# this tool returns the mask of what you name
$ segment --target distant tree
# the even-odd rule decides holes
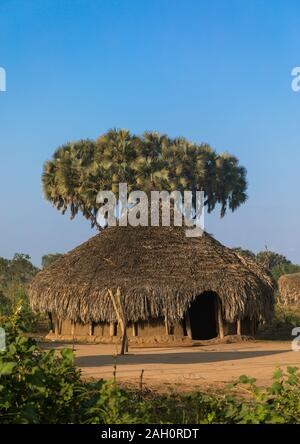
[[[256,257],[258,263],[259,263],[271,271],[275,266],[290,265],[291,261],[289,260],[284,256],[275,252],[266,250],[266,251],[259,252]]]
[[[291,274],[300,272],[300,265],[295,264],[291,263],[283,263],[274,266],[271,271],[273,276],[276,281],[278,281],[279,277],[286,274]]]
[[[53,263],[58,259],[64,255],[59,253],[55,253],[53,254],[49,254],[42,256],[42,267],[45,268],[52,264]]]
[[[256,256],[255,253],[250,250],[246,249],[243,249],[239,247],[235,248],[232,249],[237,253],[238,253],[255,261],[256,260]]]
[[[21,284],[29,282],[35,275],[38,271],[38,268],[33,265],[30,260],[30,256],[26,254],[16,253],[11,261],[0,257],[0,285],[4,285],[8,282],[13,281],[17,282]]]
[[[246,171],[244,167],[240,166],[237,158],[227,153],[217,154],[208,144],[194,144],[183,138],[172,138],[152,132],[145,132],[141,138],[131,134],[126,130],[110,130],[95,141],[91,140],[84,140],[73,143],[69,143],[58,148],[51,159],[44,164],[42,179],[45,198],[51,202],[58,210],[64,213],[69,209],[72,220],[80,212],[91,221],[91,225],[101,229],[97,222],[96,217],[99,206],[96,202],[96,196],[100,190],[111,190],[117,193],[119,183],[124,182],[128,183],[128,191],[141,190],[148,192],[152,190],[180,191],[187,190],[203,190],[205,195],[205,204],[210,213],[219,203],[221,218],[226,214],[227,209],[234,211],[246,201]]]
[[[0,316],[7,315],[10,313],[12,306],[11,300],[7,297],[5,295],[2,291],[1,289],[0,291]]]
[[[243,249],[239,247],[232,249],[236,252],[250,258],[266,268],[270,271],[276,282],[281,275],[295,273],[300,271],[300,265],[294,264],[284,256],[275,252],[266,250],[260,252],[256,255],[252,251]]]
[[[19,299],[27,300],[27,287],[29,283],[39,270],[38,268],[31,263],[29,254],[16,253],[11,261],[4,258],[0,258],[0,276],[1,312],[5,311],[4,303],[6,300],[7,306],[13,307]]]

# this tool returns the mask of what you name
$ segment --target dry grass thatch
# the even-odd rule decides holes
[[[171,321],[182,319],[187,309],[198,295],[206,291],[215,291],[222,301],[224,319],[231,322],[247,317],[258,319],[269,319],[273,312],[273,281],[270,275],[254,262],[225,247],[206,233],[200,238],[187,238],[182,227],[129,227],[110,227],[73,250],[39,273],[32,282],[30,288],[30,299],[32,307],[35,311],[53,311],[61,318],[85,323],[92,322],[112,322],[116,320],[115,314],[107,289],[114,291],[120,288],[126,311],[127,319],[131,321],[145,320],[151,318],[165,317]]]
[[[300,273],[290,274],[284,275],[279,278],[278,284],[279,290],[281,297],[281,301],[286,305],[296,305],[300,306]]]

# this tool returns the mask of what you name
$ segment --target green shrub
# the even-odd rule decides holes
[[[256,380],[243,375],[239,379],[236,383],[232,384],[231,387],[237,386],[242,386],[251,397],[250,401],[237,404],[238,408],[234,411],[234,423],[251,424],[292,424],[300,423],[300,373],[298,368],[294,367],[288,367],[286,373],[279,369],[274,372],[272,386],[265,388],[259,388],[256,384]]]
[[[41,351],[34,341],[23,336],[19,330],[18,320],[13,318],[5,324],[7,339],[7,348],[4,352],[0,352],[0,421],[6,423],[41,423],[72,422],[76,415],[76,409],[79,405],[80,397],[83,392],[84,385],[80,378],[80,374],[73,364],[73,355],[71,350],[63,349],[58,357],[54,350],[48,351]]]
[[[86,382],[81,379],[80,371],[75,367],[73,352],[69,349],[62,349],[58,355],[55,350],[44,351],[39,348],[35,341],[23,335],[23,321],[20,316],[21,310],[17,310],[14,315],[2,322],[6,332],[7,347],[5,351],[0,352],[0,423],[131,423],[140,422],[147,417],[147,407],[142,402],[138,402],[125,391],[119,388],[116,383],[100,381],[93,382]]]

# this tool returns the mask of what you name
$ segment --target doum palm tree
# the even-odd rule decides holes
[[[110,190],[118,194],[119,183],[127,183],[128,191],[137,190],[142,190],[148,193],[153,190],[180,191],[189,190],[194,192],[203,190],[208,213],[220,205],[220,216],[224,217],[228,209],[234,211],[247,200],[246,190],[247,186],[245,168],[240,166],[237,158],[227,153],[218,154],[209,145],[192,143],[183,138],[173,138],[154,132],[146,132],[141,136],[132,135],[128,130],[110,130],[95,140],[81,140],[77,142],[65,144],[57,149],[52,158],[45,163],[42,177],[43,187],[45,198],[51,202],[55,208],[64,213],[68,210],[72,219],[80,212],[85,217],[91,221],[91,225],[101,229],[97,221],[96,217],[99,206],[96,201],[97,194],[103,190]]]

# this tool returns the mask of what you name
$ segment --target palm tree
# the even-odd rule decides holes
[[[246,171],[244,167],[240,166],[237,158],[227,153],[218,154],[207,144],[193,144],[183,138],[177,138],[173,139],[155,132],[145,132],[142,137],[131,135],[128,130],[110,130],[95,141],[89,140],[83,140],[61,146],[55,152],[52,159],[45,163],[42,179],[45,198],[51,202],[62,214],[69,210],[72,219],[80,212],[91,221],[92,226],[100,227],[96,219],[98,208],[96,197],[100,190],[110,190],[118,194],[119,183],[127,183],[129,192],[133,190],[142,190],[148,193],[153,190],[181,191],[190,190],[194,192],[198,190],[205,192],[205,204],[209,212],[213,211],[218,203],[221,207],[220,212],[221,218],[225,215],[228,208],[234,212],[246,199]]]

